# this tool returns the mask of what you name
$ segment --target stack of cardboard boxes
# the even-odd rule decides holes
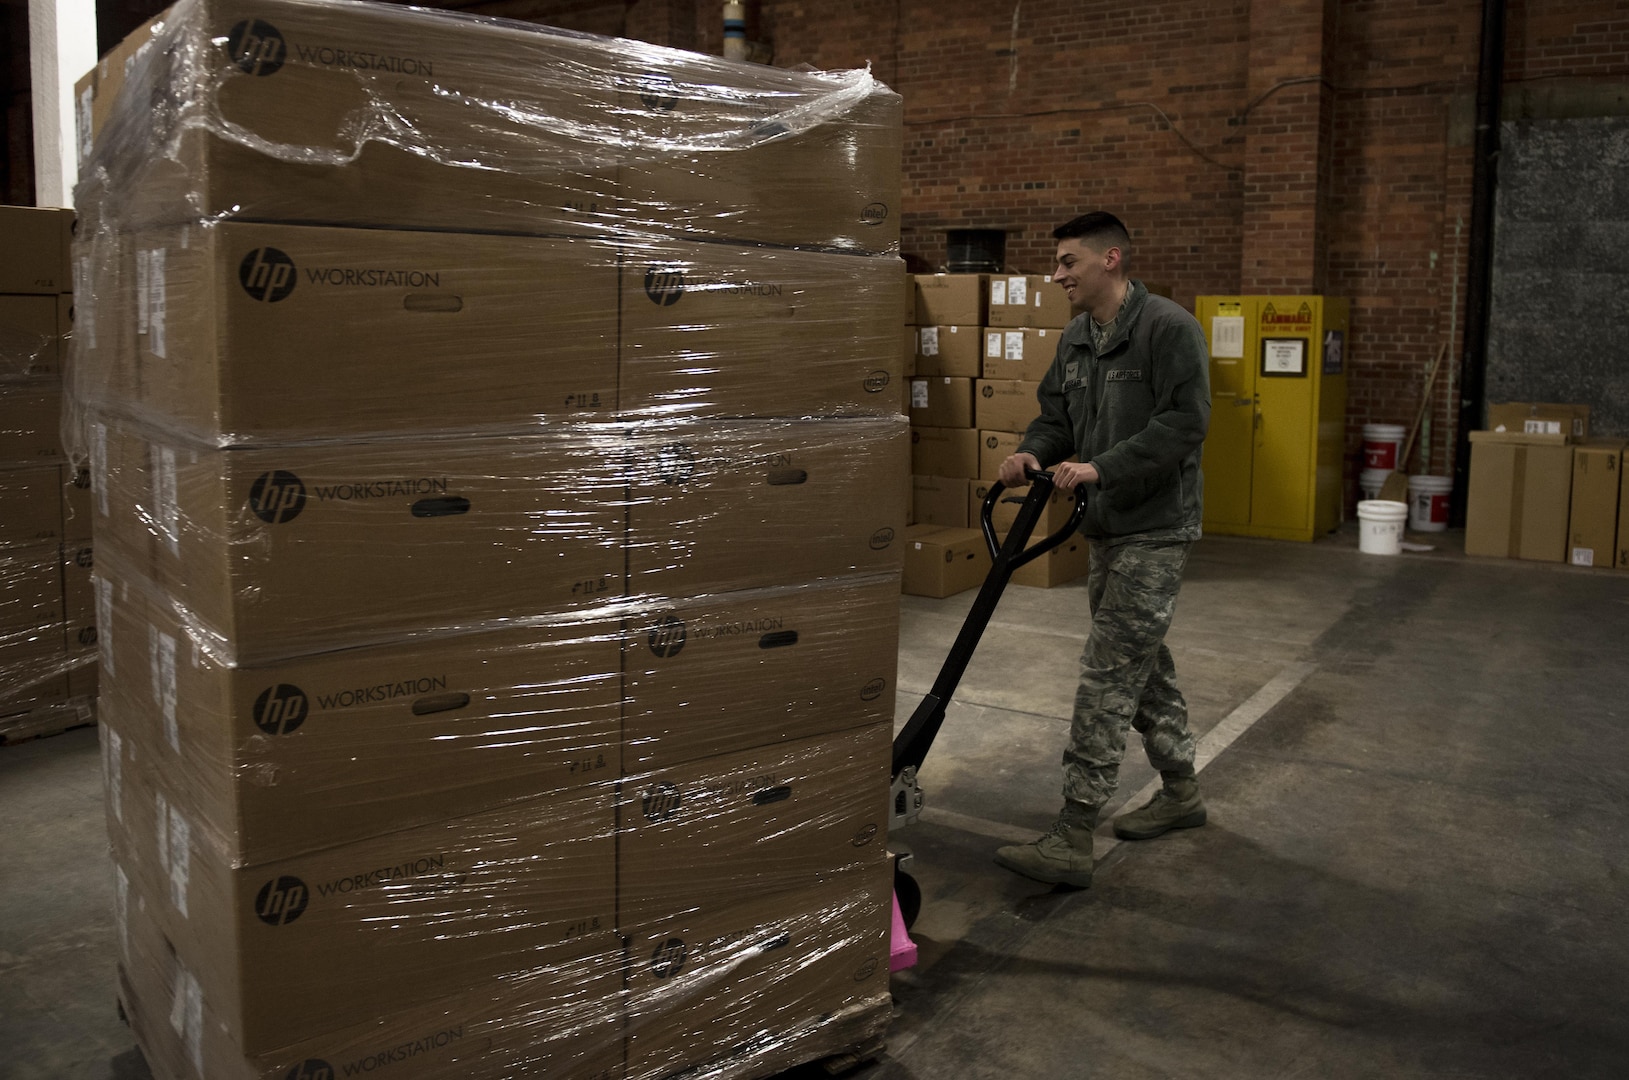
[[[1629,568],[1629,499],[1624,498],[1625,439],[1591,438],[1589,405],[1514,402],[1488,405],[1488,430],[1470,432],[1472,451],[1468,493],[1465,547],[1467,554],[1569,563],[1580,566]]]
[[[90,597],[91,537],[87,494],[66,464],[60,430],[63,361],[72,329],[73,301],[68,255],[74,216],[70,210],[0,206],[0,460],[0,742],[19,740],[93,721],[95,682],[95,628]]]
[[[121,998],[156,1074],[179,1077],[336,1075],[403,1063],[418,1077],[756,1075],[874,1043],[886,1026],[891,865],[884,849],[908,427],[899,412],[898,98],[862,75],[796,74],[510,24],[363,5],[189,0],[162,16],[131,64],[90,156],[80,265],[98,332],[75,353],[76,435],[95,476],[106,774],[120,900]]]
[[[990,568],[987,547],[979,532],[981,506],[1004,458],[1015,452],[1024,430],[1039,412],[1035,392],[1056,354],[1057,343],[1072,314],[1064,292],[1040,275],[935,274],[915,276],[917,345],[908,409],[912,424],[913,525],[907,537],[905,592],[944,597],[978,585]],[[1014,573],[1013,582],[1045,588],[1075,579],[1087,571],[1088,548],[1082,538],[1076,537]],[[1036,540],[1064,526],[1073,510],[1073,494],[1059,491],[1036,528]],[[1000,536],[1009,528],[1017,508],[1006,499],[1022,499],[1027,487],[1006,493],[991,518]]]

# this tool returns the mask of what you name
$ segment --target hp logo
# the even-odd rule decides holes
[[[260,920],[272,926],[286,925],[298,919],[307,907],[309,895],[306,885],[299,878],[286,875],[267,882],[258,893],[255,903],[255,913]]]
[[[263,474],[252,485],[249,498],[251,510],[262,520],[272,524],[285,523],[294,519],[303,509],[306,499],[306,489],[299,477],[289,471],[279,470]]]
[[[309,714],[309,700],[299,687],[289,684],[278,684],[261,692],[254,703],[253,718],[256,726],[268,735],[281,735],[291,733],[300,727]]]
[[[645,280],[645,290],[650,299],[659,306],[670,306],[678,302],[685,290],[685,278],[681,269],[674,267],[663,267],[654,265],[648,268]]]
[[[648,108],[653,110],[670,111],[676,108],[677,100],[675,83],[670,77],[663,75],[649,75],[642,83],[640,90],[640,101]]]
[[[642,811],[647,820],[653,823],[658,823],[674,816],[680,810],[682,801],[679,789],[669,782],[661,782],[648,789],[642,800]]]
[[[687,638],[686,625],[682,619],[670,614],[666,616],[649,631],[648,638],[649,647],[653,654],[661,658],[671,658],[677,655],[685,645]]]
[[[280,32],[269,23],[259,20],[246,20],[236,24],[229,34],[226,45],[233,62],[244,72],[256,76],[269,76],[281,68],[287,56],[286,44]]]
[[[296,270],[294,262],[287,254],[276,248],[266,247],[251,250],[240,263],[239,276],[243,288],[255,300],[268,303],[275,303],[287,298],[296,287]]]
[[[652,953],[651,962],[652,971],[658,979],[666,979],[679,973],[683,968],[687,958],[687,948],[683,940],[675,937],[660,943]]]
[[[309,1059],[296,1065],[286,1074],[285,1080],[335,1080],[336,1074],[333,1068],[328,1062],[318,1059]]]

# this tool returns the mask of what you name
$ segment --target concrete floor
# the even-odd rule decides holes
[[[884,1057],[853,1074],[864,1079],[1050,1077],[1388,1078],[1629,1076],[1629,935],[1622,928],[1625,857],[1629,852],[1629,573],[1463,558],[1453,533],[1434,552],[1389,559],[1359,554],[1351,532],[1310,545],[1209,537],[1195,549],[1170,640],[1198,734],[1210,824],[1148,842],[1116,844],[1103,826],[1095,887],[1082,892],[1037,886],[992,865],[994,847],[1041,832],[1057,809],[1061,752],[1085,616],[1082,586],[1008,590],[922,773],[929,809],[908,834],[925,900],[915,931],[922,962],[894,979],[896,1015]],[[112,934],[95,731],[81,730],[0,751],[0,1078],[146,1077],[146,1071],[114,1013]],[[941,600],[905,597],[900,673],[902,719],[930,684],[974,594]],[[1134,743],[1122,776],[1122,799],[1136,801],[1154,778]]]

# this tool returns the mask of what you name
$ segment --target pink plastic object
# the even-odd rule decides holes
[[[892,899],[890,973],[913,967],[917,961],[917,947],[908,935],[896,894]]]

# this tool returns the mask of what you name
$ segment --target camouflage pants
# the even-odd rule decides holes
[[[1114,546],[1093,540],[1088,588],[1093,621],[1082,655],[1069,742],[1063,755],[1065,799],[1097,809],[1113,796],[1130,726],[1140,732],[1149,762],[1162,772],[1193,773],[1195,746],[1188,724],[1186,703],[1175,684],[1174,660],[1163,641],[1172,617],[1190,544],[1186,542],[1124,543]]]

